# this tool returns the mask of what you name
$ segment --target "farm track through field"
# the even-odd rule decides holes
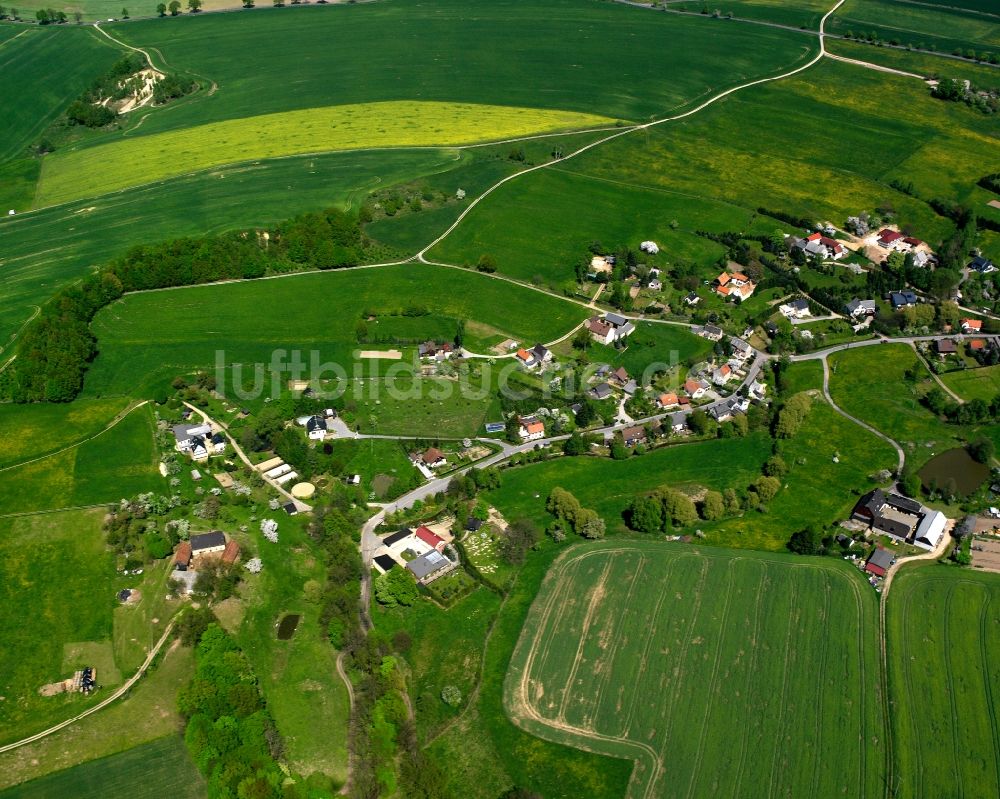
[[[132,404],[118,414],[101,430],[85,438],[63,447],[7,466],[0,467],[0,473],[32,464],[58,455],[81,446],[101,436],[115,427],[135,410],[148,404],[149,400],[143,400]]]
[[[757,593],[757,597],[754,606],[754,620],[753,635],[751,639],[751,648],[750,661],[744,686],[745,707],[750,708],[749,699],[758,661],[757,656],[761,649],[757,644],[760,628],[762,600],[766,593],[766,588],[770,583],[767,566],[765,562],[764,567],[764,577]],[[746,765],[751,731],[749,725],[744,725],[742,733],[739,763],[733,785],[736,791],[742,783],[743,773]]]
[[[819,781],[821,768],[823,748],[822,744],[823,734],[822,713],[817,713],[813,739],[813,747],[817,754],[814,764],[813,782],[811,796],[819,796]],[[830,624],[831,616],[831,584],[829,575],[824,575],[824,605],[822,623],[825,627]],[[828,673],[827,664],[829,636],[823,635],[820,639],[820,652],[819,663],[823,674]],[[817,694],[815,706],[822,709],[825,690],[825,679],[821,677],[817,681]],[[864,786],[862,781],[859,785]]]
[[[945,674],[949,687],[955,684],[951,655],[953,651],[951,641],[951,626],[950,622],[952,605],[958,583],[953,583],[949,588],[945,602],[944,622],[944,650]],[[951,728],[951,740],[954,748],[959,741],[961,741],[958,720],[959,714],[954,690],[947,690],[951,712],[950,724]],[[955,751],[951,759],[954,781],[957,791],[957,799],[964,799],[965,789],[959,764],[959,752]]]
[[[992,600],[992,594],[983,587],[985,598],[980,615],[980,641],[981,663],[983,671],[986,691],[986,704],[989,714],[994,750],[994,760],[997,782],[1000,787],[1000,725],[998,725],[997,712],[995,705],[990,677],[990,662],[986,643],[988,639],[987,623],[989,606]]]
[[[788,706],[787,690],[788,684],[788,664],[792,643],[792,627],[797,618],[797,612],[789,612],[788,622],[784,647],[784,655],[783,662],[786,666],[782,670],[782,683],[780,693],[780,698],[778,718],[776,729],[780,732],[784,726],[785,711]],[[778,765],[778,759],[781,747],[775,746],[772,757],[767,796],[775,796],[775,775]],[[796,585],[792,582],[791,591],[790,608],[796,608],[795,599],[797,594]]]

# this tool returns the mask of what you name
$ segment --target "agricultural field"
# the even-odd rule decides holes
[[[949,372],[939,375],[942,382],[950,389],[965,400],[980,399],[990,403],[1000,392],[1000,366],[992,366]]]
[[[996,5],[989,9],[995,14],[985,14],[980,11],[958,8],[962,3],[934,4],[911,2],[890,2],[886,0],[848,0],[830,19],[827,29],[832,33],[841,34],[851,31],[858,35],[875,32],[885,41],[908,44],[918,48],[950,53],[957,48],[963,52],[971,49],[978,53],[1000,53],[1000,18],[996,14]]]
[[[944,58],[933,55],[893,48],[879,47],[851,40],[832,39],[826,42],[826,47],[829,52],[846,57],[865,61],[924,76],[935,76],[963,80],[967,79],[978,85],[987,86],[995,86],[1000,80],[1000,72],[994,67],[983,64]]]
[[[113,557],[105,546],[102,525],[104,511],[90,510],[0,519],[0,598],[6,607],[20,610],[0,616],[0,694],[7,699],[0,704],[0,740],[9,740],[45,727],[42,721],[68,715],[90,703],[79,696],[39,697],[36,690],[44,684],[73,676],[64,670],[64,647],[87,642],[101,657],[102,662],[115,666],[111,641],[118,580]]]
[[[355,331],[364,311],[389,320],[407,322],[406,329],[395,325],[393,335],[404,334],[414,342],[432,336],[453,337],[459,320],[469,320],[465,346],[478,352],[507,337],[530,341],[551,341],[565,334],[588,315],[586,309],[530,289],[517,287],[473,272],[416,264],[398,266],[338,271],[232,284],[194,287],[132,295],[102,310],[93,325],[101,351],[87,377],[85,392],[88,396],[134,395],[153,385],[168,383],[176,374],[215,367],[217,351],[224,354],[224,363],[268,364],[275,349],[301,350],[307,367],[313,350],[319,354],[320,363],[339,362],[350,375],[358,345]],[[410,305],[421,305],[429,316],[391,317]],[[332,313],[328,302],[336,300],[336,314]],[[370,332],[378,330],[373,323],[367,324]],[[281,313],[267,312],[280,307]]]
[[[0,162],[28,157],[27,149],[82,91],[87,88],[95,77],[108,69],[121,55],[120,48],[90,28],[35,28],[0,25],[0,33],[13,32],[0,41],[0,71],[4,76],[4,104],[3,137],[0,141]],[[59,70],[59,80],[52,80],[54,69]]]
[[[995,705],[1000,689],[996,666],[1000,653],[996,607],[1000,597],[1000,576],[922,564],[905,569],[895,578],[887,604],[887,631],[895,656],[889,659],[889,691],[892,698],[893,782],[899,794],[918,798],[949,795],[988,796],[1000,794],[1000,744]]]
[[[397,2],[298,8],[113,25],[107,29],[130,45],[151,49],[155,60],[219,88],[215,93],[200,93],[165,112],[150,114],[135,135],[145,136],[167,129],[178,130],[210,122],[315,107],[403,100],[433,101],[566,110],[640,122],[681,107],[698,97],[753,76],[769,74],[805,61],[816,45],[800,35],[753,26],[720,26],[707,20],[588,0],[505,0],[471,7],[462,0],[403,0]],[[298,53],[294,78],[273,70],[246,70],[244,55],[250,51],[263,62],[279,62],[291,51]]]
[[[95,759],[117,754],[168,736],[176,736],[183,722],[177,711],[176,697],[179,689],[189,681],[193,668],[193,651],[173,643],[156,665],[135,687],[128,696],[104,709],[62,730],[28,745],[0,754],[0,790],[56,772],[54,779],[57,787],[65,784],[60,771]],[[15,790],[35,790],[30,785]],[[163,795],[149,794],[154,799]]]
[[[0,516],[71,507],[113,503],[141,492],[166,490],[166,482],[158,472],[158,456],[154,448],[152,412],[147,405],[133,411],[112,427],[79,445],[4,471],[0,486]]]
[[[44,159],[35,205],[45,206],[108,193],[239,162],[251,165],[258,161],[313,153],[373,149],[402,149],[449,146],[556,132],[562,130],[613,126],[614,120],[590,114],[552,110],[435,102],[391,101],[376,103],[331,106],[282,112],[210,123],[148,136],[137,136],[108,144],[62,150]],[[191,140],[203,143],[192,150]]]
[[[934,455],[957,446],[957,433],[962,429],[941,423],[931,412],[920,404],[920,398],[931,385],[930,376],[910,345],[888,344],[841,351],[830,356],[830,391],[834,402],[850,414],[866,422],[898,442],[907,453],[910,464],[917,468]],[[915,380],[907,379],[906,374],[910,370],[917,375]]]
[[[59,796],[72,796],[76,799],[102,799],[128,796],[137,799],[203,799],[207,794],[204,780],[191,761],[183,742],[179,736],[171,735],[114,755],[91,761],[0,792],[0,799],[46,799]]]
[[[709,797],[721,795],[882,795],[885,776],[884,696],[880,692],[875,595],[843,561],[800,561],[787,556],[676,547],[662,543],[607,542],[570,548],[550,571],[532,607],[506,676],[504,706],[518,725],[542,738],[636,761],[626,797]]]
[[[0,220],[5,249],[0,269],[0,300],[6,312],[0,316],[0,345],[6,346],[10,338],[35,311],[64,284],[80,278],[90,270],[121,255],[131,246],[180,237],[221,232],[236,228],[269,226],[305,211],[328,207],[357,208],[371,189],[462,166],[472,159],[453,150],[426,150],[338,153],[280,159],[221,168],[107,196],[96,200],[73,203]]]
[[[126,403],[121,397],[101,400],[75,402],[70,404],[26,405],[0,405],[0,469],[7,469],[26,460],[43,456],[72,445],[101,431],[126,407]]]

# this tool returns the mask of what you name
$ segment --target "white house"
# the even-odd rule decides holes
[[[327,424],[324,418],[317,415],[309,418],[305,425],[308,437],[312,440],[324,440],[327,430]]]
[[[221,453],[225,451],[228,443],[226,436],[222,432],[214,433],[211,438],[212,449],[217,454]]]
[[[598,343],[608,345],[612,343],[614,339],[615,329],[611,324],[597,317],[594,317],[586,323],[586,328],[590,334],[592,339]]]
[[[789,319],[803,319],[811,316],[808,299],[802,298],[797,298],[791,302],[784,304],[779,307],[779,312]]]
[[[713,383],[720,386],[725,384],[733,377],[733,371],[731,366],[727,363],[716,369],[713,374]]]
[[[544,424],[535,417],[519,417],[519,435],[524,442],[538,440],[544,438],[545,434]]]
[[[740,338],[733,337],[729,340],[733,351],[733,358],[741,364],[747,361],[753,354],[753,350],[749,343]]]
[[[195,439],[201,439],[211,434],[211,426],[207,424],[188,425],[184,424],[180,425],[176,425],[172,428],[175,439],[175,446],[178,451],[188,451],[192,449]]]

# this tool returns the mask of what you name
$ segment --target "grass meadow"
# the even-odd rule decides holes
[[[100,432],[126,407],[126,403],[121,397],[94,401],[80,401],[69,404],[0,405],[0,469],[7,468],[29,459],[40,457],[76,443]]]
[[[533,605],[506,675],[504,707],[522,728],[544,738],[636,762],[626,797],[712,797],[722,795],[882,796],[885,773],[884,697],[879,694],[876,597],[844,562],[647,543],[606,542],[569,549],[549,573]]]
[[[930,385],[930,377],[910,345],[890,344],[836,352],[828,358],[831,371],[830,390],[833,400],[847,412],[871,425],[895,440],[905,449],[910,464],[918,468],[934,455],[957,446],[957,433],[963,429],[942,423],[920,403],[920,398]],[[907,380],[905,374],[914,368],[918,376],[917,381]]]
[[[457,383],[451,379],[431,377],[402,377],[394,380],[379,380],[377,389],[370,381],[365,381],[367,391],[378,391],[378,399],[367,398],[356,410],[358,427],[362,433],[402,435],[442,435],[453,438],[474,437],[484,433],[483,426],[496,401],[489,382],[482,383],[482,390],[465,397],[457,389]],[[497,408],[494,417],[501,418]],[[470,386],[478,388],[473,381]]]
[[[179,732],[184,724],[177,711],[176,694],[190,679],[193,672],[193,651],[172,643],[158,662],[127,696],[104,709],[62,730],[28,745],[0,754],[0,790],[58,771],[51,784],[63,790],[68,782],[59,770],[125,751]],[[148,793],[151,799],[166,799],[170,794]],[[58,792],[51,792],[43,795],[57,797],[76,795]],[[15,790],[32,791],[38,788],[29,785]],[[156,786],[150,783],[144,790],[154,791]],[[29,796],[33,799],[37,794],[15,794],[11,796]],[[118,777],[126,777],[129,773],[123,772]]]
[[[590,363],[608,363],[614,367],[623,366],[630,375],[638,380],[647,368],[655,364],[670,364],[677,363],[680,367],[676,374],[683,378],[687,371],[685,363],[701,361],[713,350],[713,343],[681,326],[638,321],[635,332],[627,339],[628,345],[624,350],[593,343],[587,352]]]
[[[0,596],[3,606],[11,610],[0,617],[0,694],[6,698],[0,705],[0,740],[10,740],[43,728],[45,720],[54,720],[90,703],[78,695],[66,695],[49,698],[38,697],[37,690],[43,684],[71,676],[63,667],[65,645],[87,641],[110,648],[115,600],[116,574],[114,560],[104,543],[102,510],[92,510],[0,519]]]
[[[146,491],[164,491],[167,483],[158,472],[158,456],[154,449],[152,412],[147,405],[132,412],[115,426],[77,447],[5,471],[0,482],[0,516],[108,503]]]
[[[934,55],[894,48],[879,47],[851,40],[831,39],[826,42],[827,49],[834,54],[878,64],[920,75],[970,80],[978,85],[995,86],[1000,80],[997,69],[988,65],[939,57]]]
[[[196,236],[238,228],[271,225],[304,211],[333,206],[355,209],[371,190],[464,164],[468,158],[452,150],[340,153],[272,160],[217,169],[111,195],[94,200],[73,203],[0,220],[0,232],[6,245],[0,271],[0,302],[6,311],[0,317],[0,345],[4,345],[40,305],[66,283],[80,278],[91,269],[123,254],[131,246],[185,236]]]
[[[45,799],[71,796],[75,799],[105,799],[109,797],[131,797],[135,799],[204,799],[206,792],[205,781],[189,757],[182,738],[176,735],[171,735],[117,754],[91,761],[0,792],[0,799]]]
[[[789,396],[807,390],[821,390],[823,383],[823,371],[821,362],[815,360],[809,361],[794,362],[788,365],[783,376],[785,387],[785,393]]]
[[[975,399],[980,399],[990,403],[1000,391],[1000,365],[991,367],[983,367],[945,373],[939,376],[942,382],[954,392],[967,401]]]
[[[0,162],[27,156],[26,150],[84,89],[121,56],[121,49],[90,28],[69,27],[61,29],[2,25],[1,31],[12,33],[0,42],[0,72],[4,77],[3,105],[4,109],[3,136],[0,140]],[[57,71],[60,79],[52,80]]]
[[[829,9],[832,4],[824,0],[730,0],[722,10],[726,13],[732,13],[735,17],[804,27],[816,30],[821,18]],[[680,2],[670,7],[698,13],[705,7],[699,2]]]
[[[500,0],[471,7],[463,0],[401,0],[397,2],[313,7],[144,21],[109,28],[130,45],[153,49],[167,65],[219,86],[216,93],[203,92],[165,112],[150,115],[136,134],[145,135],[168,129],[179,130],[214,121],[316,107],[395,100],[416,100],[562,109],[628,120],[644,120],[680,107],[698,97],[753,76],[776,72],[803,59],[814,44],[787,32],[751,26],[719,26],[697,17],[655,13],[594,0]],[[245,55],[252,52],[261,63],[281,63],[291,51],[297,54],[294,75],[281,70],[247,69]]]
[[[373,439],[363,440],[342,439],[330,442],[334,456],[342,460],[344,464],[341,472],[346,475],[361,474],[362,484],[368,493],[373,493],[376,500],[391,500],[403,493],[409,487],[411,479],[417,473],[405,450],[405,444],[397,441]]]
[[[326,272],[223,285],[213,285],[131,295],[100,311],[93,325],[101,350],[86,381],[85,393],[90,396],[122,394],[135,396],[154,384],[192,370],[214,368],[217,350],[224,350],[226,363],[268,363],[274,349],[303,350],[307,366],[311,349],[319,351],[323,361],[338,361],[350,372],[357,348],[356,328],[366,310],[386,320],[392,333],[418,339],[433,335],[453,336],[459,319],[468,320],[466,346],[477,351],[509,336],[524,341],[553,341],[586,317],[586,309],[547,295],[464,270],[414,264],[398,266]],[[428,316],[392,317],[387,314],[417,304],[429,310]],[[369,324],[370,336],[380,331],[373,322]]]
[[[936,565],[920,564],[905,569],[895,577],[887,606],[887,631],[895,656],[889,659],[889,691],[893,701],[892,712],[894,762],[893,783],[898,795],[912,797],[967,796],[992,796],[1000,794],[1000,741],[995,704],[1000,687],[995,666],[1000,656],[1000,639],[996,607],[1000,597],[1000,575],[955,570]]]
[[[62,150],[44,159],[35,203],[41,207],[104,194],[189,173],[198,172],[239,161],[249,165],[255,161],[314,153],[350,150],[441,147],[549,133],[562,130],[613,126],[614,120],[590,114],[555,110],[419,101],[389,101],[377,103],[325,106],[214,122],[147,136],[137,136],[96,146]]]
[[[971,48],[978,52],[1000,52],[1000,20],[995,16],[996,6],[992,6],[993,17],[956,7],[960,3],[950,4],[901,3],[884,0],[848,0],[830,19],[827,29],[830,33],[841,34],[851,30],[858,34],[876,32],[885,41],[895,40],[924,49],[931,49],[949,53],[957,48],[964,51]]]

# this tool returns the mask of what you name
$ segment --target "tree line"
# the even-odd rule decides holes
[[[249,279],[310,268],[331,269],[369,261],[378,250],[363,232],[357,218],[336,208],[299,215],[268,231],[241,231],[191,238],[181,238],[159,244],[134,246],[119,258],[73,285],[63,288],[24,329],[13,365],[0,375],[0,398],[21,402],[67,402],[75,398],[82,389],[85,372],[98,349],[89,325],[98,311],[126,293],[236,279]]]

